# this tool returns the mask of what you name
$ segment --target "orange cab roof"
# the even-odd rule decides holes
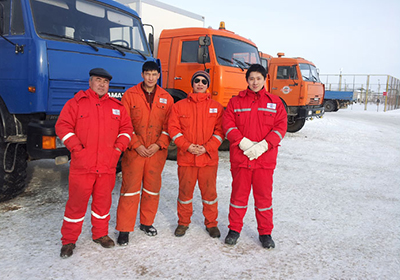
[[[161,33],[160,38],[171,38],[185,36],[196,36],[214,35],[227,37],[243,41],[256,47],[256,44],[250,40],[238,35],[231,31],[227,30],[222,30],[209,28],[191,27],[193,28],[188,28],[168,29],[164,29]]]

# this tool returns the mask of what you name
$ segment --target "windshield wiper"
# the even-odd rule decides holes
[[[97,51],[98,51],[98,49],[94,44],[102,45],[100,43],[92,40],[82,39],[81,38],[81,42],[83,42],[90,46]]]
[[[229,64],[233,64],[234,63],[230,60],[226,58],[219,56],[217,57],[225,61],[231,63]]]
[[[126,56],[125,52],[120,49],[120,48],[124,48],[124,47],[120,45],[119,44],[117,48],[117,45],[109,42],[104,43],[108,46],[109,46],[113,49],[119,52],[124,56]]]
[[[120,51],[122,54],[122,50],[118,49],[121,48],[128,50],[134,51],[140,55],[141,55],[144,60],[146,60],[146,56],[138,50],[136,49],[131,48],[127,46],[124,46],[122,45],[109,42],[105,43],[110,46],[116,50]],[[125,54],[124,55],[125,57]]]
[[[233,65],[238,66],[240,68],[241,68],[242,71],[244,71],[244,69],[241,65],[237,63],[233,63],[231,60],[224,57],[218,56],[218,58],[219,58],[227,62],[228,62]]]
[[[243,61],[233,58],[233,60],[237,62],[239,64],[243,66],[243,68],[247,68],[245,69],[249,68],[247,66]]]
[[[131,48],[133,49],[130,49],[136,52],[141,55],[144,60],[146,60],[146,58],[144,54],[139,51],[139,50]]]
[[[83,42],[90,46],[91,47],[97,52],[98,50],[98,48],[91,43],[98,43],[96,42],[90,42],[86,40],[82,39],[83,40],[78,40],[73,38],[62,35],[50,33],[44,32],[39,32],[39,34],[46,35],[46,36],[50,36],[58,38],[65,39],[76,42]]]

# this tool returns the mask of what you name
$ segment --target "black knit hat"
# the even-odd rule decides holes
[[[105,78],[111,81],[112,77],[110,73],[108,73],[105,69],[101,68],[93,68],[95,69],[91,69],[89,73],[90,76],[97,76]]]
[[[199,76],[200,76],[204,77],[207,81],[207,89],[210,85],[210,76],[207,72],[200,70],[196,72],[195,72],[192,77],[191,80],[191,84],[193,88],[194,79]]]

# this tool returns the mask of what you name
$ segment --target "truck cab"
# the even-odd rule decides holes
[[[149,45],[145,37],[141,21],[136,12],[118,2],[109,0],[0,0],[0,134],[0,158],[2,163],[0,167],[0,201],[11,198],[23,190],[26,176],[26,160],[60,158],[68,159],[69,153],[56,136],[54,126],[58,116],[66,101],[72,98],[78,91],[87,89],[90,69],[100,67],[107,69],[114,77],[110,84],[110,96],[121,97],[125,90],[141,81],[141,67],[144,61],[153,59]]]
[[[317,69],[313,63],[302,58],[285,58],[283,53],[278,53],[278,57],[273,57],[266,54],[261,54],[262,63],[267,66],[269,83],[268,88],[269,92],[278,96],[282,99],[287,109],[288,115],[288,132],[298,132],[304,125],[306,120],[316,117],[321,118],[324,113],[323,103],[324,95],[324,85],[321,83]]]
[[[247,87],[245,76],[246,71],[252,63],[260,63],[258,51],[256,46],[253,42],[225,29],[223,23],[219,29],[205,28],[183,28],[162,30],[159,40],[158,51],[158,57],[161,61],[163,81],[163,87],[173,96],[175,101],[185,98],[192,89],[190,82],[193,74],[199,70],[204,70],[210,73],[211,79],[209,90],[213,99],[217,101],[225,107],[228,103],[231,97],[236,95]]]

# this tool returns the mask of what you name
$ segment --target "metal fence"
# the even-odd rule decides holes
[[[344,91],[353,91],[356,101],[357,102],[365,104],[365,111],[369,102],[374,104],[378,103],[384,104],[384,111],[398,109],[400,108],[400,79],[398,79],[389,75],[369,74],[320,74],[321,81],[325,84],[325,90]]]

